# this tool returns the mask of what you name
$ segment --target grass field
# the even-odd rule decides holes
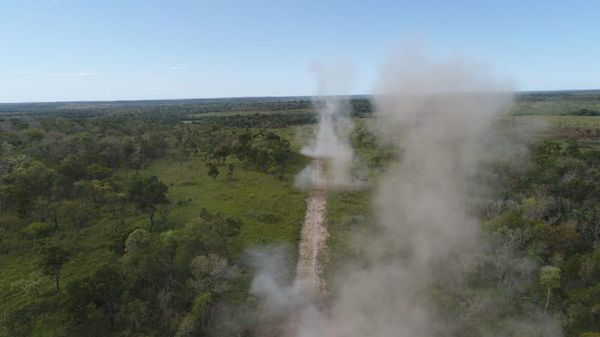
[[[206,167],[200,159],[195,160],[181,164],[175,164],[164,161],[160,161],[146,170],[145,174],[158,175],[170,188],[168,196],[172,203],[180,202],[181,206],[174,205],[169,220],[175,227],[198,215],[200,209],[205,208],[211,212],[219,212],[243,221],[244,225],[238,243],[240,247],[265,242],[279,241],[298,242],[298,229],[301,224],[304,214],[304,192],[298,191],[293,188],[293,176],[289,175],[280,180],[275,176],[241,168],[241,164],[237,162],[234,179],[230,181],[223,173],[215,180],[208,176]]]
[[[512,109],[513,114],[520,115],[563,115],[574,114],[583,109],[587,109],[600,112],[600,91],[589,90],[591,91],[562,92],[526,93],[518,94],[516,102]]]
[[[527,116],[515,116],[510,118],[516,121],[529,122],[541,122],[551,128],[600,128],[600,116],[578,116],[556,115],[529,115]]]

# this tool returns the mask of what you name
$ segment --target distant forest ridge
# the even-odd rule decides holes
[[[250,112],[258,113],[268,111],[295,111],[312,112],[313,107],[312,103],[318,96],[281,96],[279,97],[242,97],[220,98],[179,99],[137,100],[45,102],[17,103],[0,103],[0,116],[39,115],[43,114],[77,116],[86,117],[119,113],[156,113],[160,114],[171,113],[180,117],[205,113]],[[596,105],[600,105],[600,89],[592,90],[523,91],[515,93],[515,99],[517,103],[533,104],[538,103],[549,103],[561,101],[568,101],[593,104],[574,111],[561,112],[564,114],[585,115],[600,115],[600,109],[595,109]],[[336,96],[350,102],[353,116],[362,116],[371,112],[370,95],[350,95],[348,96]],[[517,114],[528,114],[527,111],[516,111]]]

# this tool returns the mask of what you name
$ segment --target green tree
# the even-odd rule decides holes
[[[63,176],[68,183],[80,180],[86,177],[87,173],[85,163],[79,158],[74,155],[71,155],[62,160],[58,168],[58,172]]]
[[[150,229],[153,229],[154,225],[154,218],[158,205],[163,204],[169,204],[166,194],[169,188],[155,176],[153,176],[146,178],[142,177],[138,177],[132,181],[128,191],[128,199],[133,202],[138,210],[149,215],[150,223]]]
[[[60,202],[53,201],[55,202],[49,202],[47,209],[47,214],[51,221],[52,221],[54,228],[54,230],[58,230],[58,219],[61,212],[61,206]]]
[[[107,316],[111,329],[114,325],[117,312],[117,304],[119,299],[125,288],[124,278],[119,268],[113,265],[104,265],[97,269],[92,275],[86,276],[67,285],[68,302],[70,310],[74,317],[81,320],[86,320],[90,319],[87,314],[91,305],[93,308],[102,308],[103,313]]]
[[[0,174],[0,185],[3,185],[0,191],[1,204],[5,204],[14,207],[21,218],[25,217],[34,209],[35,203],[38,197],[48,195],[55,180],[55,174],[54,170],[47,168],[44,163],[34,160],[29,157],[24,155],[9,158],[3,162],[3,168]]]
[[[558,157],[561,151],[561,146],[557,141],[547,140],[543,142],[535,145],[532,152],[534,161],[540,165],[544,165],[549,164],[555,161]]]
[[[88,166],[86,170],[87,172],[88,178],[92,180],[104,180],[111,177],[112,175],[112,169],[108,167],[104,167],[96,164],[93,164]]]
[[[227,167],[227,174],[228,180],[232,181],[235,180],[234,173],[235,165],[233,163],[229,163]]]
[[[131,292],[147,300],[151,300],[165,283],[169,281],[171,272],[171,264],[170,266],[171,254],[169,249],[165,249],[165,242],[151,235],[145,229],[137,229],[130,234],[125,243],[125,253],[123,260],[125,275],[130,284]]]
[[[36,247],[36,241],[38,237],[49,234],[50,233],[52,229],[50,225],[46,223],[42,222],[33,222],[24,228],[22,231],[33,240],[33,248],[35,251]]]
[[[94,180],[82,180],[75,183],[74,185],[79,193],[80,197],[85,198],[88,202],[94,206],[96,218],[99,219],[101,211],[108,201],[108,196],[112,191],[112,187],[108,183],[104,181]]]
[[[224,163],[228,156],[229,156],[231,152],[231,148],[227,145],[220,145],[214,152],[212,156],[214,160],[218,160],[222,163]]]
[[[60,289],[60,281],[61,271],[64,265],[69,259],[69,252],[60,245],[56,243],[50,243],[43,246],[40,252],[40,256],[39,265],[43,274],[54,277],[55,281],[56,290],[59,291]]]
[[[69,219],[74,230],[76,235],[76,243],[79,244],[80,234],[83,229],[89,223],[91,219],[91,215],[90,211],[94,207],[88,203],[84,202],[80,200],[67,200],[62,203],[62,208],[63,216]]]
[[[200,222],[205,242],[207,247],[211,247],[212,246],[223,253],[228,260],[230,257],[229,245],[232,239],[239,234],[243,225],[241,221],[233,218],[227,217],[219,213],[211,213],[202,208],[200,215]]]
[[[208,162],[207,166],[208,170],[207,173],[212,179],[213,177],[213,181],[215,181],[219,174],[220,173],[218,169],[216,164],[213,162]]]
[[[540,278],[540,282],[546,290],[546,299],[544,309],[544,313],[546,313],[548,308],[552,292],[554,290],[560,287],[560,269],[555,266],[548,265],[541,268],[539,276]]]

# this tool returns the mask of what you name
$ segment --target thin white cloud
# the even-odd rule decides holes
[[[181,66],[176,65],[172,66],[169,66],[168,68],[170,72],[182,71],[188,69],[184,66]]]

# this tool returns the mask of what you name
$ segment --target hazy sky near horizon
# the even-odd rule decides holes
[[[370,93],[381,65],[391,49],[407,40],[419,39],[425,41],[433,58],[459,54],[490,64],[499,76],[512,78],[518,90],[582,89],[600,88],[600,1],[519,0],[497,1],[392,1],[262,1],[200,0],[196,1],[106,0],[0,0],[0,102],[82,100],[99,100],[302,95],[315,94],[316,82],[308,68],[316,61],[353,63],[354,84],[350,93]]]

